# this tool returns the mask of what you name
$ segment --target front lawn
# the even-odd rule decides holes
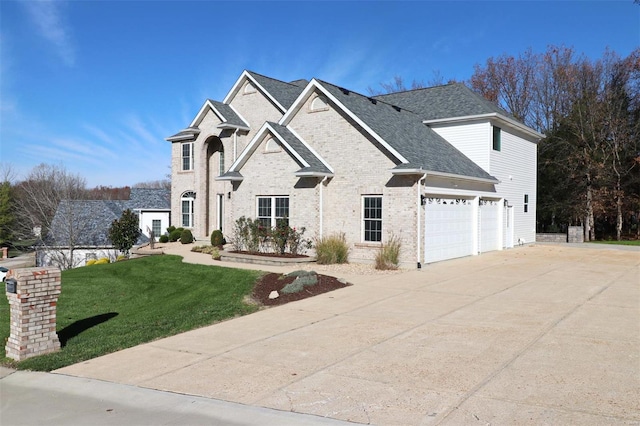
[[[63,346],[60,352],[32,358],[16,364],[5,356],[5,344],[9,334],[9,306],[6,297],[0,297],[0,357],[5,365],[11,365],[20,369],[48,371],[164,337],[172,335],[236,316],[248,314],[256,310],[256,306],[244,303],[243,298],[251,293],[260,272],[183,263],[180,256],[163,255],[143,258],[103,265],[95,265],[62,272],[62,292],[58,301],[57,320],[57,332]]]
[[[602,240],[600,241],[591,241],[588,243],[601,244],[623,245],[636,246],[640,246],[640,240],[623,240],[619,241],[615,240]]]

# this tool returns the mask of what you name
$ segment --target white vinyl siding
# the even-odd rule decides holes
[[[491,137],[491,125],[487,122],[482,123],[466,124],[442,126],[431,126],[432,129],[487,172],[491,174],[490,165]]]

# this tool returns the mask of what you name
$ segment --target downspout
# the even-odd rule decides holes
[[[426,178],[427,174],[425,173],[418,179],[417,184],[417,235],[416,240],[417,262],[417,269],[421,269],[422,265],[421,264],[421,215],[420,215],[422,204],[421,184]]]
[[[234,136],[233,153],[233,162],[235,162],[237,158],[237,135],[238,129],[236,128],[234,132]]]
[[[319,202],[319,238],[322,239],[323,235],[323,189],[324,183],[327,179],[327,175],[321,179],[320,183]]]

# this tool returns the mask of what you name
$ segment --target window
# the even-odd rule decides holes
[[[156,219],[152,220],[152,231],[155,239],[158,239],[161,234],[162,234],[161,227],[161,220],[154,220]]]
[[[327,99],[323,96],[316,96],[312,101],[310,107],[310,111],[321,111],[328,110],[329,107]]]
[[[366,242],[382,242],[382,196],[365,196],[363,199],[363,240]]]
[[[182,153],[182,171],[188,171],[193,170],[193,142],[181,143]]]
[[[501,130],[498,126],[493,126],[493,150],[497,151],[501,151]]]
[[[193,227],[194,219],[194,202],[196,194],[190,191],[183,194],[181,198],[182,226],[189,228]]]
[[[524,212],[527,213],[528,211],[529,198],[528,194],[524,194]]]
[[[224,152],[224,148],[222,144],[220,144],[219,157],[219,175],[223,175],[225,171],[225,163]]]
[[[257,197],[257,217],[263,226],[271,227],[275,227],[277,220],[285,220],[288,226],[289,210],[289,197],[277,197]]]

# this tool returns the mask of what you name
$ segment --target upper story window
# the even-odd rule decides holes
[[[493,126],[493,137],[492,146],[493,150],[497,151],[501,151],[501,128],[497,127],[498,126]]]
[[[310,105],[309,109],[311,112],[320,111],[324,111],[329,109],[329,106],[327,98],[323,96],[316,96],[312,101]]]
[[[244,87],[243,92],[245,94],[249,94],[256,93],[256,89],[251,82],[247,82]]]
[[[181,144],[182,156],[182,171],[188,171],[193,170],[194,161],[193,154],[193,142],[186,142]]]
[[[527,213],[528,211],[529,200],[529,196],[528,194],[524,194],[524,212]]]
[[[220,145],[219,154],[219,175],[223,175],[225,172],[225,158],[224,147],[221,143]]]
[[[364,196],[362,203],[362,215],[363,221],[362,225],[363,233],[363,241],[368,242],[382,242],[382,196]]]
[[[261,196],[257,198],[257,217],[263,226],[271,227],[275,227],[278,220],[285,220],[288,226],[289,210],[289,196],[283,196],[277,197],[275,196]]]

